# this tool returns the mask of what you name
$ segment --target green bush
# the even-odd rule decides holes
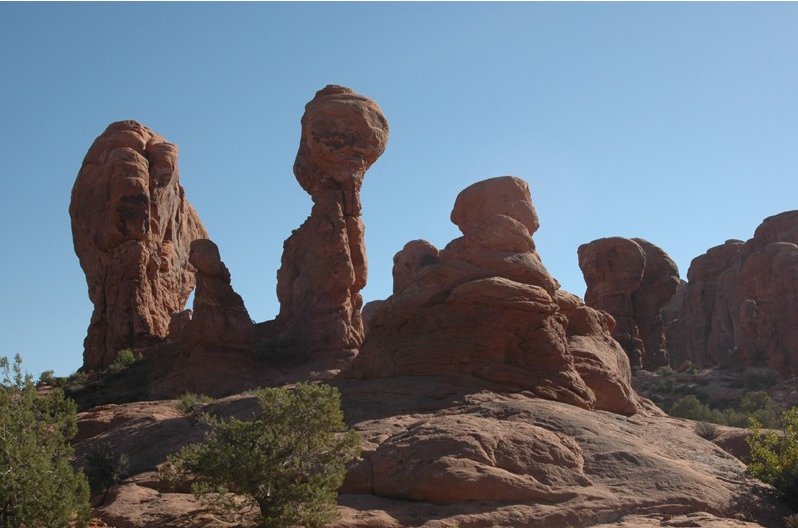
[[[88,479],[91,490],[93,494],[102,493],[106,492],[113,486],[121,481],[128,466],[128,459],[125,454],[114,450],[108,443],[103,443],[96,446],[87,452],[85,465],[83,469]]]
[[[230,493],[244,495],[260,509],[259,526],[276,528],[300,525],[312,528],[320,527],[335,519],[337,490],[343,482],[345,464],[359,453],[359,436],[355,431],[346,428],[340,406],[340,393],[328,385],[298,384],[294,389],[274,388],[263,389],[257,392],[262,415],[254,421],[226,420],[203,414],[201,420],[209,429],[204,443],[187,446],[171,457],[160,475],[164,480],[172,483],[195,479],[192,487],[194,494],[213,507],[230,509],[242,506],[232,500]]]
[[[5,528],[63,528],[67,526],[86,527],[89,514],[88,487],[84,474],[74,471],[69,461],[73,453],[68,441],[77,431],[75,402],[65,398],[60,388],[43,397],[38,397],[31,376],[23,375],[20,356],[11,364],[6,357],[0,358],[0,527]]]
[[[794,407],[782,413],[782,429],[780,434],[773,430],[763,431],[762,425],[754,419],[751,425],[751,433],[747,440],[751,453],[751,462],[748,467],[749,473],[763,481],[773,485],[793,507],[798,506],[798,407]]]
[[[198,394],[187,392],[181,396],[179,400],[178,407],[181,411],[187,414],[192,414],[199,410],[204,405],[214,400],[210,397],[203,394]]]
[[[669,414],[676,417],[685,418],[694,420],[719,424],[725,424],[726,422],[722,413],[716,409],[711,409],[700,401],[695,395],[689,394],[676,401],[672,407]]]
[[[126,369],[132,365],[137,361],[141,360],[143,357],[140,353],[136,354],[130,349],[125,349],[118,352],[117,356],[112,363],[109,364],[106,370],[112,374],[116,374]]]

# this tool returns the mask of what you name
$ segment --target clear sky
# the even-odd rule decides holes
[[[542,225],[534,237],[544,263],[565,288],[582,296],[585,287],[575,253],[580,244],[605,236],[643,237],[667,250],[685,276],[691,259],[729,238],[748,239],[764,217],[798,207],[798,4],[706,3],[539,4],[535,3],[240,3],[0,4],[0,356],[20,353],[32,374],[49,368],[64,376],[78,368],[91,311],[85,280],[72,246],[68,209],[71,188],[87,148],[111,121],[136,119],[180,146],[181,181],[232,273],[233,282],[256,322],[272,318],[278,310],[274,286],[284,239],[307,217],[312,203],[291,174],[304,104],[325,84],[344,84],[377,101],[390,122],[391,136],[385,153],[367,174],[362,195],[369,265],[366,301],[390,294],[392,255],[411,239],[424,238],[441,247],[459,234],[448,218],[457,193],[476,180],[510,173],[528,180]]]

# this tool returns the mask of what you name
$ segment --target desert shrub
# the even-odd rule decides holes
[[[77,371],[72,374],[66,378],[65,383],[63,384],[65,391],[70,392],[76,392],[84,388],[88,383],[90,379],[90,375],[86,372],[82,371]]]
[[[671,367],[666,365],[666,366],[659,367],[655,372],[659,375],[665,377],[675,376],[676,375],[676,371]]]
[[[753,368],[745,371],[743,375],[743,382],[746,387],[753,390],[758,390],[768,388],[778,383],[779,380],[777,372],[771,369],[757,368]]]
[[[38,385],[49,385],[53,386],[57,385],[53,370],[46,370],[41,373],[38,381]]]
[[[337,490],[343,482],[345,464],[359,453],[359,436],[355,431],[346,428],[340,406],[340,393],[328,385],[298,384],[294,389],[268,388],[257,392],[262,416],[252,421],[242,421],[232,417],[226,421],[203,413],[200,421],[209,428],[204,442],[188,446],[169,459],[161,474],[164,480],[171,483],[194,479],[192,491],[210,507],[231,509],[241,506],[231,499],[230,493],[243,495],[256,504],[260,511],[259,526],[274,528],[293,526],[321,527],[335,518]]]
[[[94,494],[106,492],[113,486],[121,481],[128,466],[128,458],[124,453],[116,451],[108,443],[102,443],[87,451],[84,468],[92,493]]]
[[[68,460],[73,453],[69,440],[77,431],[75,402],[65,398],[61,389],[56,389],[46,396],[38,397],[31,377],[22,373],[21,360],[17,355],[12,364],[6,357],[0,358],[0,525],[4,528],[63,528],[67,526],[87,526],[89,512],[88,487],[84,474],[74,471]]]
[[[699,421],[710,422],[718,424],[725,424],[726,422],[722,413],[716,409],[711,409],[700,401],[695,395],[690,394],[681,398],[674,403],[669,414],[676,417],[685,418]]]
[[[697,435],[705,439],[710,440],[715,439],[718,435],[718,429],[716,424],[711,423],[702,421],[697,423],[695,427],[695,431]]]
[[[118,352],[117,356],[113,362],[109,364],[106,370],[112,374],[116,374],[128,368],[143,357],[140,353],[136,354],[130,349],[125,349]]]
[[[794,407],[782,413],[782,428],[780,433],[773,430],[763,431],[760,423],[753,419],[751,426],[751,433],[747,440],[751,453],[751,461],[748,467],[749,473],[763,481],[773,485],[793,507],[798,506],[798,407]]]
[[[178,408],[183,412],[187,414],[191,414],[199,410],[204,405],[214,400],[210,397],[203,394],[197,394],[189,392],[185,392],[180,398],[178,402]]]

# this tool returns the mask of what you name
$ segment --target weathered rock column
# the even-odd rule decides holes
[[[89,293],[94,309],[84,346],[84,369],[102,368],[112,362],[120,350],[150,345],[167,334],[172,313],[182,310],[195,283],[194,273],[188,262],[189,246],[192,240],[208,236],[198,215],[186,198],[179,182],[176,146],[165,141],[163,137],[134,121],[112,123],[94,142],[88,152],[73,187],[69,211],[71,219],[74,247],[87,280]]]
[[[345,357],[353,355],[363,342],[364,333],[360,312],[362,301],[359,291],[366,285],[367,271],[363,224],[361,218],[360,189],[366,171],[384,151],[389,133],[387,122],[377,104],[347,88],[330,85],[319,91],[306,106],[302,121],[302,136],[293,171],[302,188],[310,194],[314,203],[310,217],[285,241],[277,288],[280,310],[276,323],[280,346],[291,350],[296,355],[306,357],[321,354]]]

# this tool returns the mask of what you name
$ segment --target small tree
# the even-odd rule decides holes
[[[77,432],[75,403],[65,398],[62,391],[58,389],[43,397],[37,396],[32,377],[23,375],[20,356],[16,356],[13,365],[4,357],[0,359],[0,528],[63,528],[67,526],[87,526],[89,512],[88,487],[84,474],[74,471],[69,460],[73,453],[68,441]]]
[[[782,416],[782,430],[780,434],[772,430],[763,432],[760,423],[755,419],[751,419],[751,434],[747,440],[751,453],[751,462],[748,467],[749,473],[763,481],[774,486],[792,506],[798,506],[798,407],[794,407],[784,412]]]
[[[300,525],[312,528],[320,527],[335,519],[337,490],[343,482],[345,464],[359,453],[360,443],[358,434],[344,425],[339,391],[331,386],[300,383],[294,389],[268,388],[257,392],[262,415],[254,421],[243,421],[233,418],[224,421],[204,413],[200,419],[209,429],[205,442],[188,446],[169,458],[169,463],[162,472],[162,478],[171,482],[195,478],[193,492],[211,506],[236,507],[228,493],[244,495],[256,503],[260,511],[259,524],[263,527],[277,528]]]

